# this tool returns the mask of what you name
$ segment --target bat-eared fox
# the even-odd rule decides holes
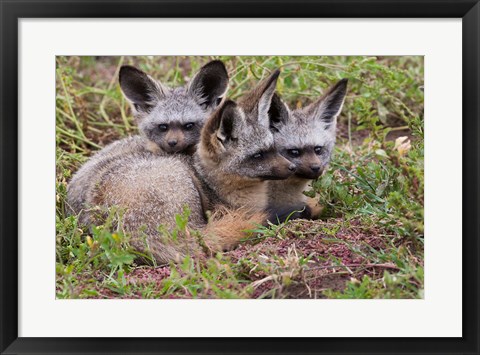
[[[226,85],[220,85],[222,89],[199,93],[202,89],[216,87],[213,79],[193,91],[199,98],[198,115],[204,116],[201,105],[219,104],[204,123],[196,150],[192,156],[184,154],[156,154],[143,150],[122,154],[96,156],[81,168],[71,181],[68,191],[68,201],[76,213],[80,212],[81,221],[91,223],[95,220],[90,208],[96,206],[105,207],[118,206],[123,212],[122,225],[132,236],[131,244],[140,251],[146,253],[150,252],[157,263],[169,262],[200,248],[218,251],[229,249],[245,237],[244,230],[254,228],[256,223],[263,223],[267,217],[268,199],[267,180],[286,179],[295,172],[296,166],[276,151],[270,123],[283,108],[271,105],[279,100],[272,101],[279,73],[278,69],[238,101],[221,100]],[[156,130],[159,121],[151,113],[155,111],[168,110],[177,123],[197,122],[193,118],[183,121],[183,114],[188,111],[179,101],[176,105],[160,108],[157,98],[166,94],[165,89],[155,83],[147,76],[134,69],[127,69],[131,78],[126,80],[125,71],[120,73],[122,89],[141,117],[140,126],[147,138],[162,147],[162,134]],[[178,242],[166,241],[160,238],[159,226],[172,231],[176,225],[176,215],[181,214],[185,206],[189,207],[188,227]],[[190,233],[190,229],[199,230],[204,237],[201,242]],[[104,148],[115,151],[123,149],[121,145]],[[179,111],[176,117],[172,111],[175,107]],[[90,176],[87,180],[81,178],[82,174]]]
[[[201,129],[206,119],[221,102],[228,87],[228,74],[222,61],[214,60],[203,66],[186,86],[174,88],[167,87],[140,70],[130,66],[122,66],[119,73],[119,80],[122,91],[131,105],[132,111],[139,125],[140,135],[130,137],[114,142],[95,154],[91,159],[76,172],[68,187],[68,201],[73,212],[77,213],[84,208],[89,192],[94,189],[98,179],[102,173],[117,163],[116,159],[122,159],[130,154],[134,154],[147,156],[150,154],[163,155],[175,153],[192,154],[199,139]],[[81,215],[81,221],[86,222],[85,216]]]
[[[158,147],[167,153],[188,152],[192,154],[199,139],[201,129],[205,120],[220,103],[228,88],[228,76],[225,66],[221,61],[215,60],[204,65],[186,87],[168,88],[145,73],[131,66],[123,66],[119,73],[119,80],[122,91],[131,104],[133,113],[139,123],[139,130],[149,141],[154,143],[153,147]]]
[[[275,209],[294,211],[288,206],[304,206],[304,210],[298,216],[306,218],[317,217],[321,211],[321,207],[317,205],[316,200],[307,198],[303,193],[307,188],[310,181],[321,176],[330,160],[336,137],[336,119],[341,111],[347,91],[347,79],[343,79],[328,90],[320,99],[301,109],[289,110],[276,94],[273,100],[276,104],[277,109],[281,106],[280,114],[275,115],[271,122],[271,128],[274,133],[276,149],[285,157],[296,165],[297,169],[295,175],[283,181],[269,181],[269,205]]]

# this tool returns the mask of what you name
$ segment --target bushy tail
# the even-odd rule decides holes
[[[268,213],[255,211],[245,208],[234,209],[220,208],[211,215],[207,224],[201,231],[204,237],[204,241],[207,248],[214,252],[230,250],[239,244],[243,240],[251,236],[253,232],[250,230],[257,229],[258,225],[264,225],[268,217]]]
[[[227,251],[235,247],[243,240],[248,238],[254,233],[250,230],[255,229],[261,224],[266,224],[268,213],[260,212],[255,212],[245,208],[235,209],[221,208],[217,208],[215,212],[210,216],[207,224],[203,227],[199,229],[191,230],[187,227],[183,230],[179,231],[175,240],[171,238],[160,238],[158,234],[148,235],[142,237],[134,235],[131,242],[132,246],[140,252],[148,256],[145,260],[140,258],[136,262],[143,263],[145,262],[150,263],[148,259],[152,260],[154,264],[161,265],[171,262],[181,262],[186,255],[193,255],[199,259],[217,252]]]

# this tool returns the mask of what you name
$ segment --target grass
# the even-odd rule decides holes
[[[96,151],[115,140],[138,132],[117,81],[118,69],[123,64],[135,65],[168,85],[182,85],[211,57],[57,57],[56,141],[57,145],[56,282],[56,298],[352,298],[422,298],[424,285],[423,271],[424,249],[423,224],[424,161],[423,112],[423,57],[217,57],[226,63],[231,79],[228,96],[235,100],[273,69],[279,67],[283,70],[278,83],[278,92],[292,107],[301,106],[321,95],[326,88],[341,78],[349,78],[348,94],[338,125],[338,138],[333,159],[328,172],[314,184],[310,196],[317,196],[325,208],[322,219],[317,221],[295,220],[277,226],[259,227],[253,238],[232,251],[209,258],[187,257],[179,264],[156,266],[138,266],[134,260],[141,255],[129,246],[129,236],[111,228],[122,213],[113,210],[103,225],[89,229],[78,224],[77,217],[65,215],[66,186],[73,173]],[[187,214],[178,219],[181,225]]]

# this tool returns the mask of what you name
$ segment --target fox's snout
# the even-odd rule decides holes
[[[310,166],[311,169],[313,173],[317,173],[320,172],[321,167],[318,165],[317,165]]]
[[[184,134],[180,130],[176,130],[170,129],[167,133],[164,138],[164,143],[163,141],[162,147],[166,152],[172,153],[182,151],[186,149],[187,145]]]
[[[279,154],[277,154],[273,162],[271,172],[272,170],[272,174],[271,174],[273,179],[285,179],[289,177],[295,173],[297,169],[297,166]]]
[[[323,172],[323,166],[321,161],[319,157],[312,153],[313,154],[306,154],[303,158],[299,163],[297,168],[296,175],[304,178],[311,179],[315,179],[321,176]]]

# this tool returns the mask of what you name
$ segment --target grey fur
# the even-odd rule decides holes
[[[294,172],[294,165],[274,151],[274,139],[265,113],[259,114],[258,105],[261,100],[263,105],[271,100],[278,73],[274,73],[267,83],[260,83],[250,101],[237,104],[228,100],[214,111],[203,127],[198,148],[193,157],[178,154],[166,156],[146,149],[144,138],[132,138],[133,142],[117,142],[104,149],[100,155],[94,157],[81,168],[70,184],[68,190],[68,200],[74,210],[84,216],[81,221],[88,223],[94,222],[93,215],[88,211],[96,206],[105,207],[117,206],[124,210],[123,227],[133,235],[133,246],[145,253],[148,245],[158,263],[168,262],[199,246],[187,237],[178,245],[160,240],[157,228],[161,224],[171,231],[175,226],[175,214],[182,214],[185,204],[190,208],[189,228],[200,229],[207,227],[206,213],[211,210],[215,211],[224,208],[237,209],[246,206],[252,211],[263,211],[267,205],[267,190],[266,179],[277,178],[286,178]],[[226,240],[218,244],[220,249],[233,245],[238,241]],[[262,158],[251,157],[259,152],[266,152]],[[124,146],[136,148],[124,154]]]
[[[81,167],[73,177],[68,188],[68,195],[69,209],[74,213],[78,213],[88,203],[87,199],[93,188],[98,183],[97,178],[110,164],[131,154],[148,156],[152,155],[164,155],[172,153],[180,153],[193,154],[204,122],[217,106],[227,89],[228,81],[228,75],[223,63],[219,61],[211,61],[202,67],[186,87],[168,88],[138,69],[130,66],[123,66],[118,76],[123,93],[130,102],[135,116],[139,122],[140,136],[129,137],[113,143],[96,153],[85,165]],[[172,126],[165,132],[160,132],[159,124],[168,124]],[[183,129],[184,125],[192,122],[196,125],[190,130]],[[169,146],[168,141],[175,138],[178,143],[173,147]],[[88,217],[81,215],[82,222],[88,222]]]
[[[284,181],[271,181],[268,188],[269,204],[270,208],[284,208],[290,206],[296,207],[307,202],[307,197],[303,194],[311,180],[318,178],[325,170],[330,160],[336,137],[336,119],[341,111],[346,94],[347,81],[345,78],[329,89],[326,94],[316,101],[302,109],[291,110],[278,99],[273,101],[280,105],[284,105],[281,110],[276,110],[284,115],[277,117],[271,117],[271,128],[274,133],[275,145],[278,151],[297,166],[297,171],[295,175]],[[294,155],[295,150],[299,152],[299,156]]]
[[[140,133],[157,145],[164,151],[168,153],[187,152],[192,153],[198,141],[201,129],[206,119],[220,103],[228,88],[228,74],[222,61],[215,60],[205,64],[185,87],[168,88],[145,73],[131,66],[122,66],[119,76],[120,85],[125,96],[131,104],[132,110],[139,124]]]
[[[108,145],[100,151],[93,155],[73,176],[71,181],[69,182],[67,192],[68,212],[78,214],[83,210],[91,207],[88,202],[93,190],[100,182],[101,177],[104,172],[110,170],[111,166],[131,155],[136,156],[162,155],[163,153],[154,145],[144,137],[140,136],[134,136],[119,140]],[[83,224],[88,224],[92,222],[88,217],[88,213],[80,213],[80,222]]]

